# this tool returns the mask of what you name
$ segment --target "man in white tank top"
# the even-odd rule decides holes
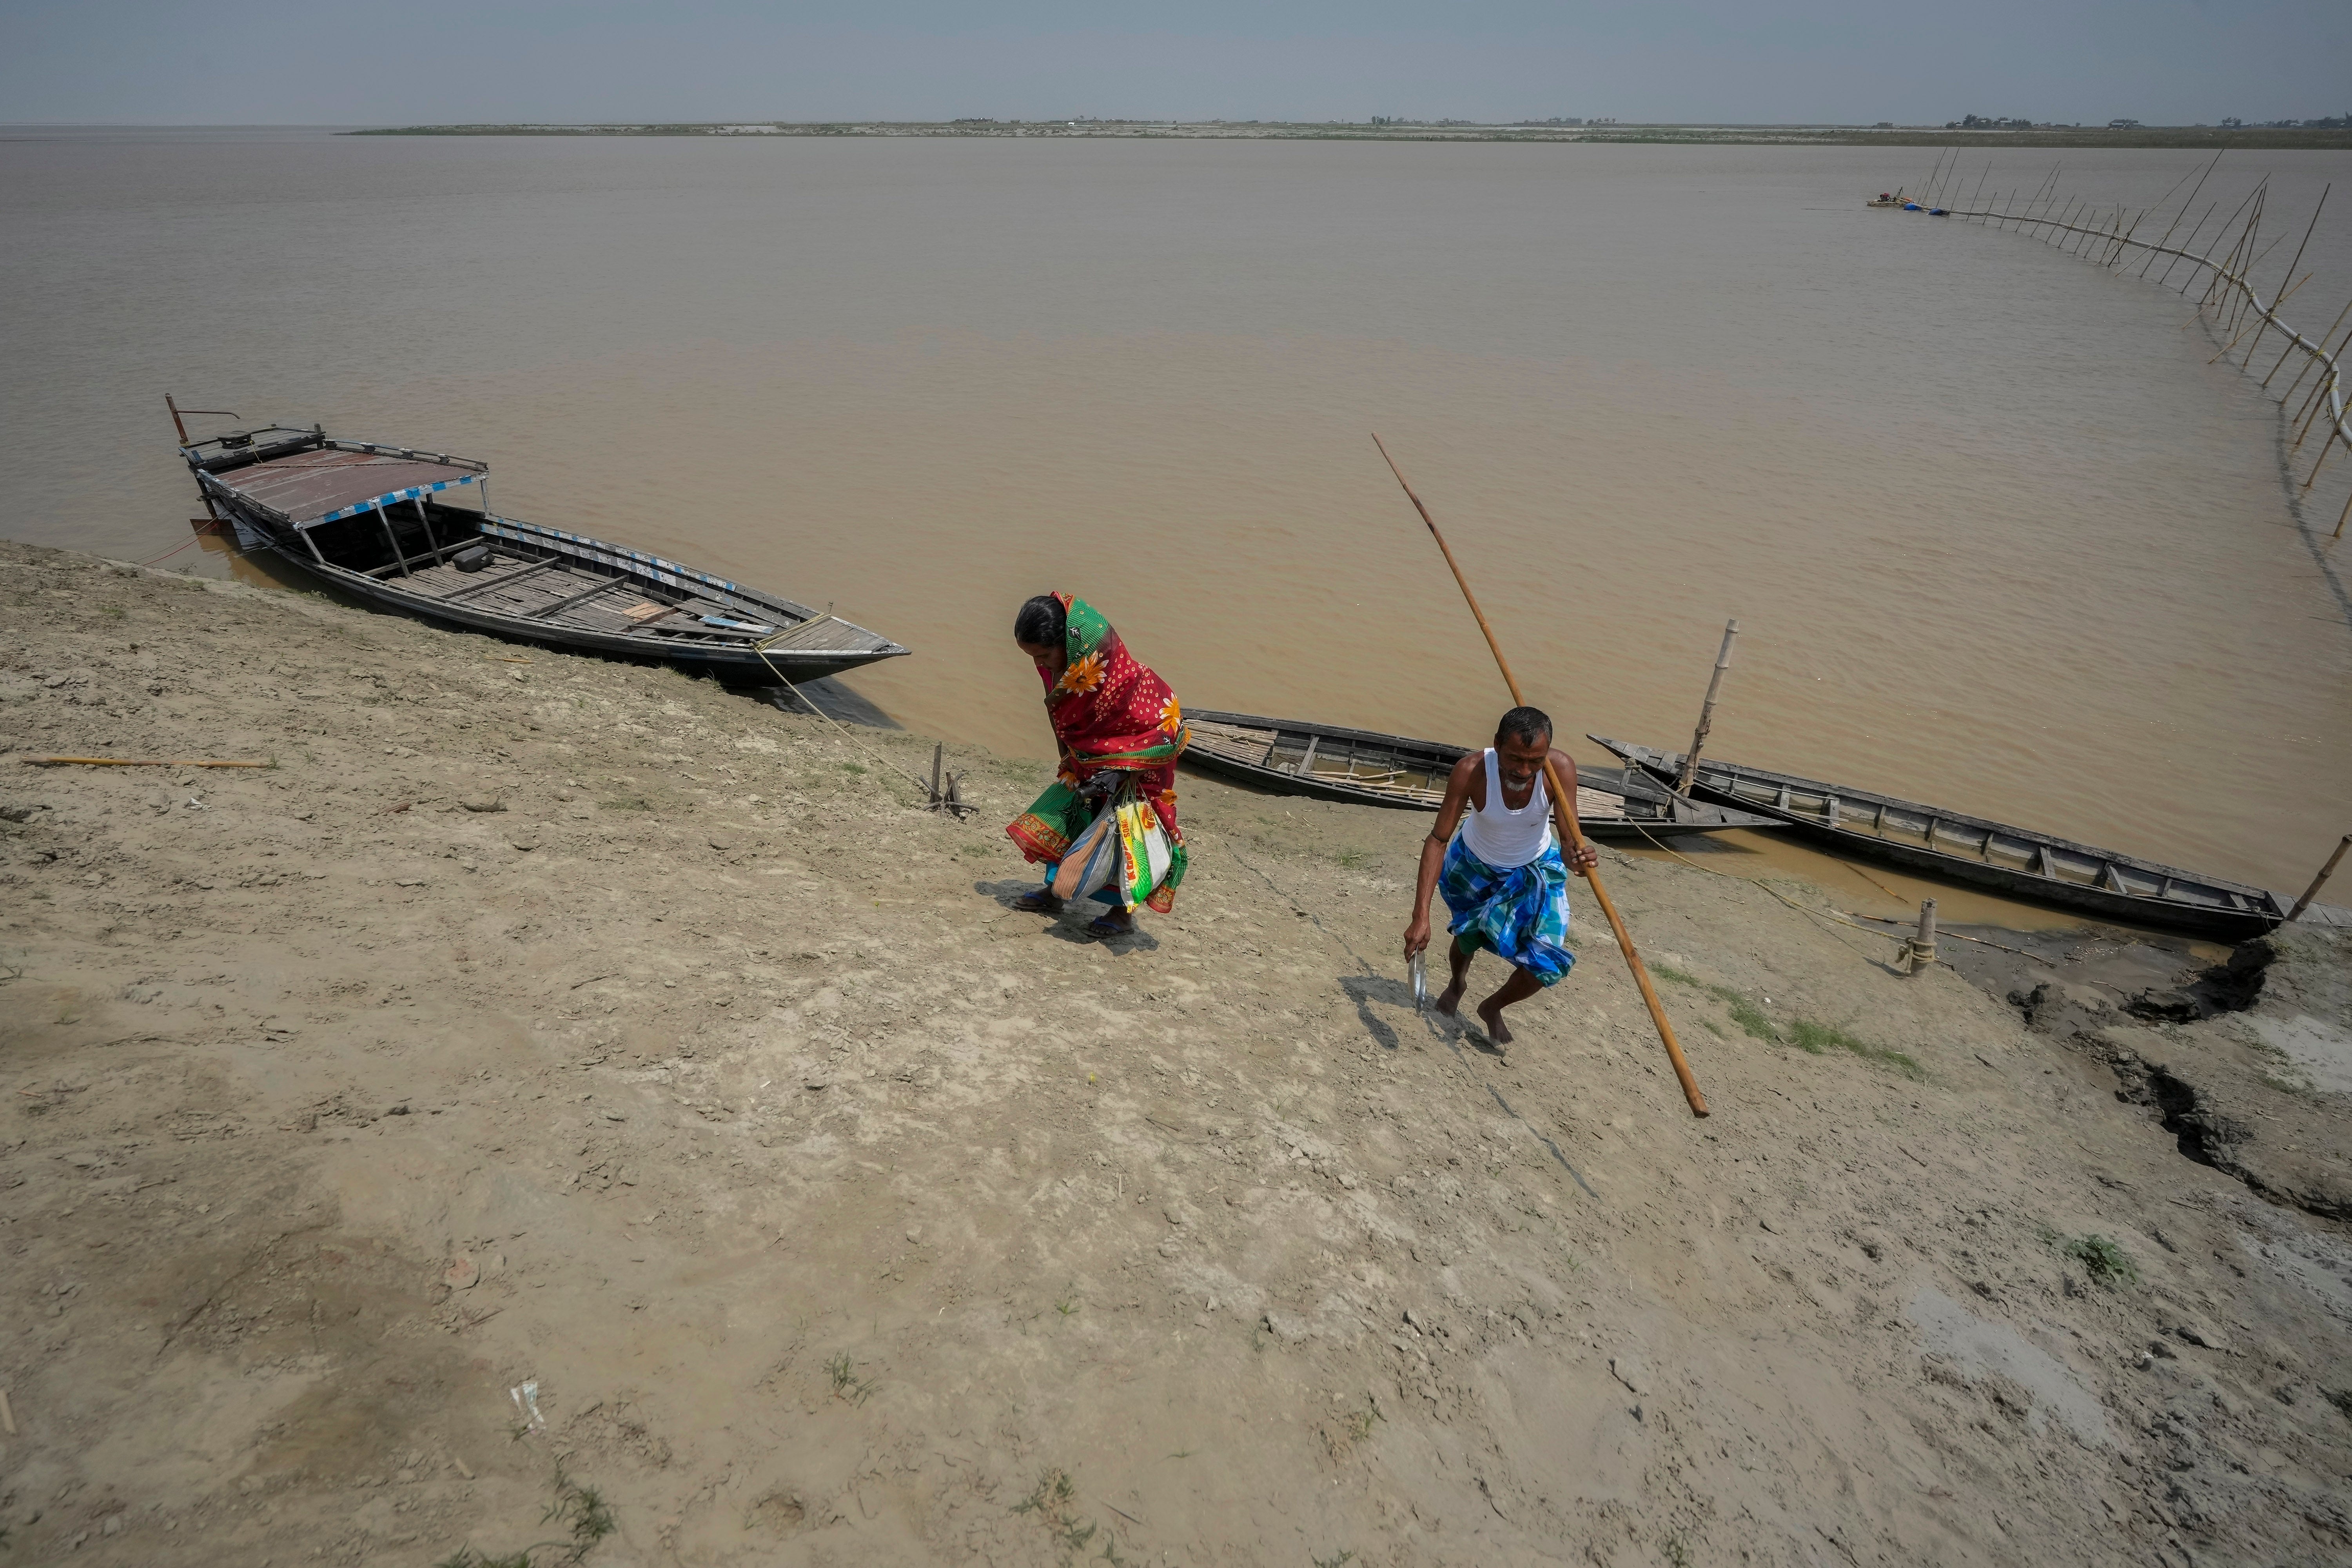
[[[1513,1037],[1502,1016],[1503,1009],[1558,982],[1575,963],[1565,943],[1570,917],[1566,894],[1568,870],[1582,875],[1598,861],[1597,852],[1586,845],[1564,857],[1560,846],[1570,839],[1564,814],[1574,809],[1577,773],[1572,758],[1550,748],[1552,723],[1541,710],[1520,706],[1503,716],[1492,749],[1468,753],[1454,767],[1436,823],[1423,847],[1412,914],[1403,938],[1407,957],[1424,950],[1430,940],[1429,901],[1433,891],[1442,892],[1449,910],[1451,983],[1434,1002],[1440,1012],[1454,1015],[1465,988],[1472,955],[1483,945],[1513,964],[1513,974],[1475,1010],[1494,1045],[1506,1048]],[[1566,800],[1555,800],[1543,780],[1548,758],[1567,789]]]

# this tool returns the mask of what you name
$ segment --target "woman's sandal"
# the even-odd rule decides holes
[[[1023,895],[1013,900],[1013,907],[1023,911],[1045,914],[1059,913],[1064,907],[1064,900],[1047,889],[1040,889]]]
[[[1091,921],[1085,929],[1088,934],[1099,940],[1108,940],[1116,937],[1134,934],[1136,928],[1132,915],[1107,915]]]

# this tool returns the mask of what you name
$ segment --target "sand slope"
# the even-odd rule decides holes
[[[1612,944],[1580,900],[1581,965],[1526,1015],[1507,1064],[1414,1015],[1394,952],[1421,818],[1184,787],[1195,861],[1174,915],[1109,948],[1005,905],[1029,877],[997,829],[1040,783],[1038,765],[971,758],[975,821],[930,816],[831,730],[674,674],[530,652],[299,597],[0,545],[0,742],[16,752],[273,757],[268,772],[1,768],[0,1375],[18,1429],[0,1436],[0,1517],[22,1562],[421,1564],[540,1542],[557,1467],[602,1491],[618,1523],[593,1564],[1005,1563],[1714,1563],[2340,1562],[2352,1547],[2352,1256],[2341,1229],[2185,1158],[2152,1108],[2118,1100],[2116,1073],[1948,970],[1898,978],[1883,944],[1718,877],[1613,856],[1607,875],[1666,986],[1715,1117],[1689,1117]],[[2340,1030],[2341,952],[2313,949],[2294,1016]],[[1811,1019],[1881,1052],[1810,1054],[1747,1033],[1736,1013],[1784,1033]],[[2108,1237],[2139,1278],[2101,1283],[2063,1245]],[[2339,1153],[2343,1089],[2298,1086]],[[859,743],[916,766],[929,742],[862,731]]]

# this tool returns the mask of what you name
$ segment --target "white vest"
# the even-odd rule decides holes
[[[1496,752],[1490,748],[1484,752],[1486,806],[1465,810],[1459,835],[1468,850],[1491,868],[1507,870],[1538,859],[1554,842],[1545,773],[1538,771],[1527,805],[1516,811],[1506,808]]]

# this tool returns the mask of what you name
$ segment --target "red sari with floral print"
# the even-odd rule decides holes
[[[1172,849],[1172,865],[1131,865],[1130,889],[1146,895],[1129,900],[1166,912],[1184,864],[1174,789],[1175,761],[1189,740],[1175,695],[1159,676],[1134,659],[1101,614],[1079,598],[1056,593],[1066,610],[1067,668],[1045,690],[1046,711],[1063,754],[1055,783],[1006,830],[1030,861],[1057,863],[1113,796],[1129,795],[1150,806]]]

